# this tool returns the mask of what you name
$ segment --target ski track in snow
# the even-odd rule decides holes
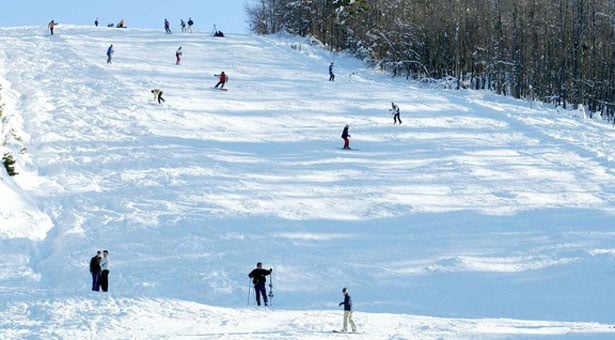
[[[350,286],[357,311],[355,317],[363,333],[351,336],[370,339],[497,338],[580,335],[613,336],[612,319],[615,250],[613,126],[582,118],[578,112],[557,110],[484,92],[431,89],[367,69],[358,61],[298,38],[240,35],[219,39],[200,33],[166,35],[156,30],[99,29],[63,25],[53,38],[17,28],[0,28],[0,78],[6,114],[21,118],[20,133],[27,138],[28,152],[20,160],[20,175],[0,182],[3,203],[0,216],[12,224],[0,226],[0,338],[303,338],[352,337],[330,333],[341,326],[341,311],[336,310],[342,286]],[[274,309],[264,311],[245,306],[248,293],[247,273],[257,260],[274,267]],[[90,296],[87,264],[95,249],[111,249],[111,293],[107,296]],[[352,153],[340,150],[343,125],[350,124]],[[392,100],[401,107],[403,124],[395,127],[388,109]],[[230,76],[226,92],[212,90],[222,69]],[[163,88],[166,104],[156,105],[149,90]],[[175,65],[173,52],[180,45],[185,50],[182,65]],[[327,82],[327,66],[335,60],[336,82]],[[111,65],[106,65],[105,49],[112,43],[116,51]]]

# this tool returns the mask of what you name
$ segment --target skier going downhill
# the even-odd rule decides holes
[[[107,50],[106,54],[107,56],[107,63],[110,64],[112,63],[112,56],[114,52],[113,45],[111,44]]]
[[[219,82],[213,87],[218,88],[219,85],[221,90],[222,89],[223,89],[225,84],[228,80],[228,78],[224,71],[222,71],[221,74],[219,74],[213,75],[219,77]]]
[[[159,103],[157,104],[162,104],[162,102],[165,102],[164,98],[162,98],[163,91],[160,89],[152,89],[151,92],[154,96],[154,99]]]
[[[180,64],[182,53],[183,55],[182,47],[180,46],[177,50],[175,56],[176,54],[176,65],[178,65]]]
[[[252,279],[252,283],[254,284],[254,288],[255,292],[257,305],[260,306],[261,304],[261,294],[264,301],[264,305],[268,307],[268,299],[265,286],[266,280],[266,276],[272,274],[272,269],[267,270],[262,268],[262,263],[258,262],[255,269],[250,272],[248,276]]]
[[[341,137],[344,141],[344,145],[343,149],[345,149],[350,150],[349,143],[349,141],[350,135],[348,131],[349,127],[350,126],[346,125],[343,130]]]
[[[391,102],[392,108],[389,110],[392,112],[394,120],[394,124],[396,124],[398,122],[400,124],[402,124],[402,122],[400,118],[400,111],[399,106],[392,102],[392,104]]]

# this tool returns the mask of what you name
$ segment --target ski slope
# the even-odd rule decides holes
[[[300,38],[239,35],[215,38],[203,33],[166,35],[162,30],[96,28],[61,25],[52,37],[39,27],[0,28],[0,81],[5,123],[22,141],[10,139],[3,151],[27,146],[27,153],[16,156],[18,176],[10,177],[0,170],[0,337],[4,339],[44,338],[147,339],[155,338],[310,339],[347,337],[330,331],[341,328],[341,289],[348,286],[354,302],[354,318],[363,339],[574,338],[614,338],[615,234],[615,127],[604,122],[585,118],[582,112],[562,110],[479,91],[455,91],[428,87],[371,70],[359,61]],[[258,260],[273,268],[274,305],[268,309],[256,308],[247,275]],[[111,250],[110,293],[90,292],[89,260],[99,248]],[[228,74],[227,93],[212,89],[221,70]],[[352,151],[342,150],[341,130],[349,123]],[[403,125],[392,125],[391,100],[400,105]],[[161,88],[167,103],[158,106],[149,90]],[[182,65],[175,65],[174,51],[181,45],[184,51]],[[328,82],[328,64],[335,61],[336,82]],[[113,64],[106,64],[105,50],[114,44]]]

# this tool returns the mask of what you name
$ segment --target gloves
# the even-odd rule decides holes
[[[272,272],[272,268],[270,268],[269,271]]]

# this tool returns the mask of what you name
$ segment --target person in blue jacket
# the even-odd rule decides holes
[[[112,63],[112,56],[114,52],[113,45],[111,44],[107,50],[107,54],[106,52],[108,58],[107,59],[107,63],[110,64]]]
[[[353,320],[352,319],[352,300],[349,294],[348,295],[348,290],[345,286],[342,290],[342,294],[344,295],[344,301],[339,303],[339,306],[344,306],[344,312],[343,327],[342,332],[347,332],[348,328],[347,327],[349,323],[353,332],[356,332],[356,326]]]
[[[329,67],[329,72],[330,78],[329,76],[329,81],[334,81],[335,75],[334,76],[333,69],[334,63],[332,62]]]

